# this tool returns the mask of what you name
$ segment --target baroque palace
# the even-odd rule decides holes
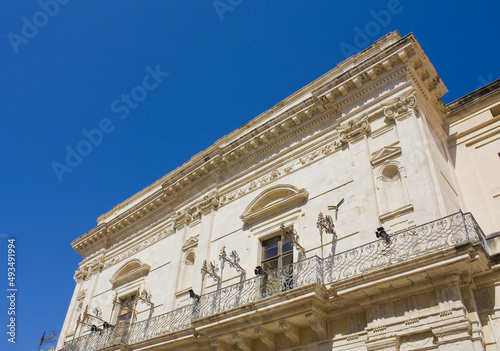
[[[500,79],[446,105],[440,98],[448,91],[413,34],[402,37],[394,31],[338,66],[198,154],[189,161],[99,217],[97,227],[73,241],[72,246],[83,258],[75,275],[76,285],[59,339],[58,350],[178,350],[249,351],[298,350],[311,351],[342,350],[500,350]]]

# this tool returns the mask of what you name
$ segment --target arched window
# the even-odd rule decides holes
[[[113,314],[110,320],[120,328],[119,333],[125,333],[131,323],[133,323],[136,316],[136,306],[137,304],[136,293],[140,288],[144,288],[145,277],[149,274],[150,266],[147,264],[143,263],[138,259],[133,259],[121,266],[115,273],[110,280],[113,286],[116,297],[114,303]]]

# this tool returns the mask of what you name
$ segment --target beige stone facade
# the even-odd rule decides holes
[[[440,98],[448,91],[414,36],[393,32],[380,39],[369,48],[351,58],[195,156],[191,160],[98,218],[98,226],[71,243],[83,259],[75,275],[76,286],[59,340],[58,350],[320,350],[500,350],[500,107],[500,81],[496,81],[446,106]]]

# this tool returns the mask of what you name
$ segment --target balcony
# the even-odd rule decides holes
[[[480,246],[487,252],[486,238],[471,214],[459,212],[441,219],[391,235],[385,240],[380,240],[322,259],[316,256],[289,265],[265,274],[260,275],[200,296],[193,304],[133,324],[126,328],[118,326],[99,331],[65,342],[63,351],[93,351],[120,344],[131,345],[155,338],[183,331],[189,334],[196,333],[195,325],[199,325],[207,318],[242,307],[251,308],[252,304],[258,301],[265,302],[275,296],[316,284],[327,286],[336,286],[340,284],[356,284],[356,278],[380,275],[390,275],[392,270],[403,269],[411,263],[419,264],[431,258],[435,259],[437,253],[441,255],[452,253],[461,247]]]

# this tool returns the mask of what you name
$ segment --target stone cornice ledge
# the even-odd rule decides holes
[[[216,328],[221,328],[220,324],[223,322],[239,321],[243,318],[250,320],[252,316],[257,315],[269,314],[274,316],[280,312],[284,312],[289,314],[292,309],[291,306],[303,305],[305,301],[310,304],[310,309],[314,311],[322,310],[316,308],[316,304],[321,304],[326,301],[328,292],[325,287],[318,283],[317,282],[276,295],[259,300],[219,313],[195,320],[191,323],[197,331],[203,332],[207,329]],[[278,315],[275,319],[281,319]]]
[[[379,285],[383,284],[387,285],[395,281],[412,277],[419,277],[425,279],[429,279],[429,272],[434,270],[438,276],[443,274],[442,271],[451,271],[451,265],[462,263],[462,268],[466,267],[467,270],[474,270],[474,267],[468,265],[473,259],[468,252],[457,256],[452,253],[456,250],[448,250],[453,256],[446,258],[442,253],[438,253],[432,256],[441,260],[436,262],[422,262],[422,260],[415,260],[413,267],[407,267],[410,262],[405,262],[385,269],[379,277],[372,273],[369,275],[372,279],[367,280],[368,276],[359,276],[353,279],[347,284],[340,282],[331,284],[330,291],[335,291],[337,296],[341,297],[348,296],[356,296],[360,298],[373,295],[379,291]],[[391,273],[387,271],[391,268],[397,270],[397,266],[401,266],[400,272]],[[408,285],[416,284],[417,281],[409,280]],[[427,272],[426,276],[421,274]]]

